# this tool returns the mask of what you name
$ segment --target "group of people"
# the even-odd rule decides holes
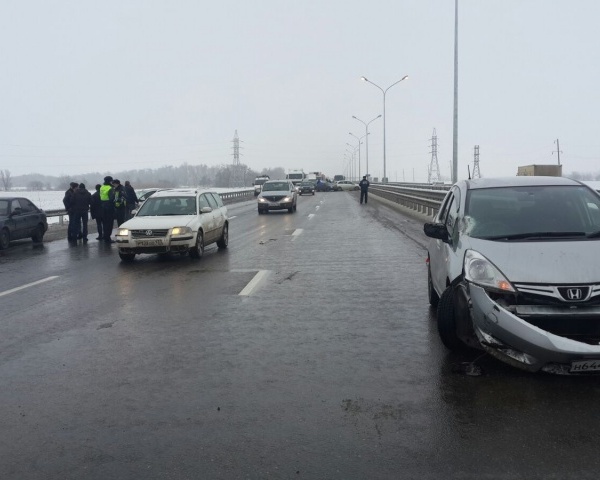
[[[103,184],[97,184],[93,194],[88,191],[83,183],[70,182],[70,187],[65,193],[63,203],[67,211],[69,219],[67,236],[69,243],[77,243],[80,238],[84,243],[88,243],[88,211],[91,215],[96,221],[98,235],[97,240],[109,243],[114,243],[111,237],[115,219],[119,226],[132,216],[132,212],[138,204],[138,198],[134,189],[128,180],[123,186],[119,179],[114,179],[110,176],[105,176]]]

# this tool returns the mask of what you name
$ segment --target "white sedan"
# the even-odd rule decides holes
[[[351,181],[343,180],[335,182],[336,190],[341,191],[348,191],[359,190],[359,185]]]
[[[143,203],[135,217],[121,224],[115,237],[116,243],[119,249],[119,255],[122,261],[132,261],[137,254],[169,253],[189,254],[193,258],[201,258],[205,246],[215,242],[220,249],[228,248],[228,225],[227,210],[218,194],[207,190],[185,189],[170,189],[156,192]]]

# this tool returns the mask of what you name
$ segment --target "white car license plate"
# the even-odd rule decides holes
[[[160,246],[164,245],[162,239],[155,239],[151,240],[138,240],[136,244],[138,246],[147,247],[156,246]]]
[[[584,360],[580,361],[572,361],[570,371],[572,373],[576,373],[591,372],[600,371],[600,360]]]

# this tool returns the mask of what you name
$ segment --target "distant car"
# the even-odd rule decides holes
[[[0,200],[0,250],[8,248],[10,242],[17,239],[31,238],[34,243],[41,243],[48,227],[46,214],[32,203],[29,199],[21,197],[2,197]]]
[[[313,182],[301,182],[297,187],[298,191],[298,195],[309,194],[315,195],[315,186]]]
[[[350,191],[359,190],[360,188],[357,184],[351,181],[343,180],[344,181],[339,181],[334,184],[335,185],[335,189],[339,191]]]
[[[326,181],[319,181],[315,184],[315,188],[317,192],[327,192],[334,191],[333,183]]]
[[[433,222],[424,224],[424,232],[429,237],[427,265],[429,303],[437,309],[437,326],[442,343],[451,350],[467,347],[481,349],[500,360],[524,370],[565,374],[600,373],[600,194],[578,181],[560,177],[515,176],[517,177],[464,180],[456,183],[447,194]]]
[[[149,189],[142,189],[137,192],[137,196],[140,205],[142,203],[155,193],[157,191],[162,189],[158,188],[151,188]]]
[[[202,258],[205,246],[215,242],[220,250],[228,247],[228,225],[227,210],[218,194],[209,190],[183,189],[167,189],[156,192],[145,201],[138,211],[135,217],[122,224],[118,229],[115,240],[119,250],[119,255],[122,261],[132,261],[137,254],[169,253],[189,254],[193,258]]]
[[[295,212],[297,207],[297,200],[298,192],[292,182],[288,180],[269,180],[263,184],[261,193],[258,196],[258,214],[267,213],[272,210],[280,210],[287,209],[289,213]]]

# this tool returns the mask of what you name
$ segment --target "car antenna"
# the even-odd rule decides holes
[[[470,165],[467,165],[468,169],[468,179],[471,180]]]

